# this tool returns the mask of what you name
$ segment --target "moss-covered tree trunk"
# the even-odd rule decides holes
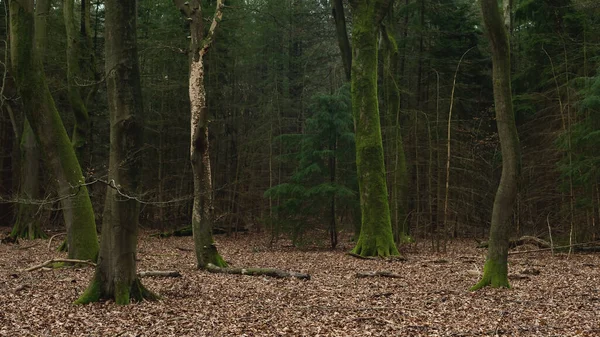
[[[21,180],[19,188],[19,197],[20,201],[18,208],[17,217],[10,236],[13,238],[24,238],[33,239],[45,237],[40,225],[39,215],[40,205],[36,205],[33,201],[39,199],[40,193],[39,175],[40,169],[40,154],[37,142],[34,133],[26,119],[25,119],[23,131],[20,144],[21,164]]]
[[[392,172],[388,180],[391,184],[390,193],[390,202],[391,216],[395,242],[403,242],[408,236],[408,224],[406,220],[408,205],[407,193],[408,187],[408,175],[401,131],[400,122],[400,90],[397,79],[399,72],[399,55],[397,45],[395,40],[389,31],[382,25],[381,31],[383,58],[383,84],[385,104],[387,109],[385,117],[387,133],[387,142],[390,149],[390,160],[388,166],[388,172]]]
[[[200,1],[185,1],[175,0],[174,3],[187,18],[190,23],[190,34],[191,38],[190,47],[189,94],[191,111],[191,135],[190,156],[193,174],[194,190],[194,198],[192,214],[192,227],[198,268],[205,268],[210,264],[220,267],[228,266],[218,252],[212,234],[214,217],[212,199],[213,195],[209,149],[208,126],[208,111],[206,101],[206,93],[204,85],[204,57],[212,42],[217,24],[221,20],[223,4],[221,0],[217,1],[215,14],[211,25],[206,36],[203,32],[202,10]]]
[[[519,172],[520,152],[519,142],[512,105],[510,66],[510,52],[509,41],[498,1],[494,0],[481,0],[483,19],[490,41],[492,51],[493,71],[493,86],[497,125],[502,154],[502,174],[493,207],[488,252],[482,278],[471,290],[476,290],[486,286],[499,287],[509,287],[507,262],[509,245],[509,236],[514,205],[517,193],[517,181]]]
[[[80,34],[78,32],[74,14],[75,0],[63,0],[63,15],[66,29],[67,47],[67,73],[68,95],[69,100],[75,119],[74,129],[72,135],[72,142],[77,154],[80,163],[86,162],[85,153],[85,148],[89,132],[89,117],[86,105],[82,97],[81,86],[83,79],[82,72],[80,68],[84,59]],[[82,19],[82,21],[85,17],[85,12]]]
[[[350,2],[352,8],[353,22],[352,47],[353,51],[352,72],[352,104],[356,135],[356,156],[362,218],[361,219],[361,232],[356,246],[352,252],[364,256],[386,256],[399,254],[393,238],[388,198],[378,103],[377,86],[377,67],[379,26],[389,7],[391,0],[365,1],[355,0]]]
[[[70,142],[45,79],[40,53],[34,49],[34,5],[32,0],[11,0],[10,5],[10,25],[11,57],[14,74],[19,92],[23,101],[25,113],[40,146],[41,150],[52,173],[52,178],[59,196],[64,219],[67,229],[67,239],[69,254],[69,258],[95,260],[98,252],[98,244],[94,214],[86,186],[81,186],[84,181],[79,163]]]
[[[136,39],[136,0],[106,0],[105,4],[106,8],[106,42],[105,46],[106,56],[105,72],[110,120],[110,139],[109,180],[114,186],[108,186],[104,211],[100,253],[94,277],[85,293],[78,299],[76,303],[87,303],[110,298],[114,299],[117,304],[129,304],[131,300],[156,299],[156,296],[143,287],[136,273],[136,256],[139,210],[139,204],[135,199],[122,196],[138,195],[141,179],[142,159],[138,152],[143,144],[143,112]]]

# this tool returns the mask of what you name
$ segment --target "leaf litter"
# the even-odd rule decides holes
[[[406,261],[360,260],[346,254],[353,244],[346,239],[335,251],[318,248],[297,249],[284,239],[269,249],[263,237],[255,234],[216,237],[220,252],[233,267],[270,267],[311,274],[310,281],[212,273],[196,270],[192,239],[184,237],[156,238],[142,231],[138,247],[138,270],[176,270],[182,274],[177,278],[143,278],[143,284],[163,297],[160,301],[135,303],[128,306],[117,306],[112,301],[83,305],[72,304],[87,286],[93,272],[91,267],[47,269],[25,272],[19,270],[52,258],[64,258],[64,253],[49,251],[42,239],[24,243],[31,248],[21,249],[15,244],[0,244],[0,336],[283,336],[600,336],[600,254],[551,255],[549,251],[508,257],[512,289],[485,289],[472,293],[468,289],[477,282],[485,259],[486,249],[476,249],[470,240],[451,242],[446,255],[435,254],[424,244],[411,246],[403,251]],[[356,278],[357,273],[371,273],[381,271],[398,274],[399,278],[381,277]]]

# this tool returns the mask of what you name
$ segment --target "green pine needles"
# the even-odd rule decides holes
[[[265,197],[280,200],[273,208],[276,219],[271,219],[276,225],[291,234],[294,244],[298,244],[307,230],[317,228],[326,224],[329,232],[332,248],[337,244],[337,219],[341,217],[348,219],[356,218],[359,207],[355,160],[353,124],[349,89],[346,85],[340,89],[338,93],[331,95],[314,95],[311,110],[311,116],[304,122],[304,132],[300,134],[285,134],[278,137],[286,152],[278,159],[297,168],[289,181],[272,187],[265,192]]]

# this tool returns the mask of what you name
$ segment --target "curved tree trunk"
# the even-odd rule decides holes
[[[519,172],[520,153],[519,142],[512,105],[510,66],[510,52],[509,41],[497,0],[481,0],[483,19],[491,43],[493,66],[493,86],[497,125],[502,154],[502,174],[493,207],[488,252],[482,279],[471,290],[476,290],[489,285],[493,287],[509,287],[507,261],[509,245],[509,235],[511,228],[511,220],[517,193],[517,180]]]
[[[203,33],[203,21],[201,3],[196,0],[188,1],[174,0],[175,4],[190,22],[190,33],[191,37],[190,48],[191,53],[190,58],[189,89],[191,112],[191,135],[190,156],[193,174],[194,188],[194,198],[192,214],[192,227],[198,268],[205,268],[210,264],[220,267],[227,267],[226,263],[218,252],[212,234],[214,218],[212,200],[213,195],[209,149],[208,126],[208,111],[206,101],[206,93],[204,85],[204,57],[212,42],[217,24],[221,20],[223,4],[221,0],[217,1],[215,14],[212,23],[205,37]]]
[[[352,8],[353,22],[352,46],[353,50],[352,73],[352,104],[356,133],[356,151],[357,168],[362,216],[361,221],[361,230],[358,241],[353,253],[363,256],[386,256],[399,254],[393,239],[387,190],[377,93],[377,68],[378,48],[377,43],[379,31],[379,26],[389,7],[391,0],[364,1],[354,0],[350,2]]]
[[[86,186],[81,186],[84,181],[79,163],[70,142],[45,79],[40,53],[34,47],[34,6],[32,0],[10,0],[11,56],[13,68],[18,89],[24,103],[24,109],[28,120],[40,145],[42,153],[46,156],[58,194],[61,199],[61,207],[68,234],[67,240],[70,259],[95,260],[98,252],[98,244],[94,214]],[[40,34],[42,29],[37,29],[35,33]]]

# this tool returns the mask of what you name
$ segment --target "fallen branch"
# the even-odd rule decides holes
[[[509,242],[509,248],[514,248],[522,245],[529,244],[534,245],[540,248],[550,248],[550,243],[542,239],[536,237],[530,236],[523,236],[517,239],[511,239]],[[486,241],[480,243],[476,248],[488,248],[488,242]]]
[[[267,276],[277,278],[295,278],[303,280],[310,280],[310,275],[304,273],[290,272],[282,270],[270,268],[224,268],[218,267],[212,264],[207,264],[206,270],[212,273],[236,274],[240,275],[261,276]]]
[[[399,274],[394,273],[389,271],[376,271],[374,272],[357,272],[355,275],[356,278],[377,277],[402,278],[403,277]]]
[[[595,251],[596,249],[600,249],[600,247],[593,246],[589,247],[582,247],[580,246],[585,246],[587,245],[600,243],[600,241],[595,241],[591,242],[583,243],[569,245],[552,247],[548,248],[543,248],[531,250],[521,251],[517,251],[509,252],[508,254],[510,255],[521,254],[539,252],[551,250],[557,250],[575,247],[581,247],[577,250],[590,251]]]
[[[25,250],[36,246],[40,243],[33,243],[33,244],[26,246],[19,247],[18,250]]]
[[[391,262],[396,261],[406,261],[406,258],[402,256],[395,256],[381,257],[377,257],[361,256],[361,255],[350,252],[348,252],[347,255],[360,259],[369,260],[374,260]]]
[[[142,278],[145,277],[180,277],[182,276],[180,272],[176,271],[143,271],[138,273],[138,277]]]
[[[56,234],[50,237],[48,244],[48,248],[49,250],[51,249],[51,245],[54,238],[61,235],[65,235],[68,233],[60,233]]]
[[[95,266],[97,265],[93,262],[89,260],[67,259],[50,259],[52,260],[48,260],[41,264],[33,266],[23,270],[22,271],[30,272],[39,269],[46,267],[55,263],[66,263],[81,264],[85,264],[91,266]]]

